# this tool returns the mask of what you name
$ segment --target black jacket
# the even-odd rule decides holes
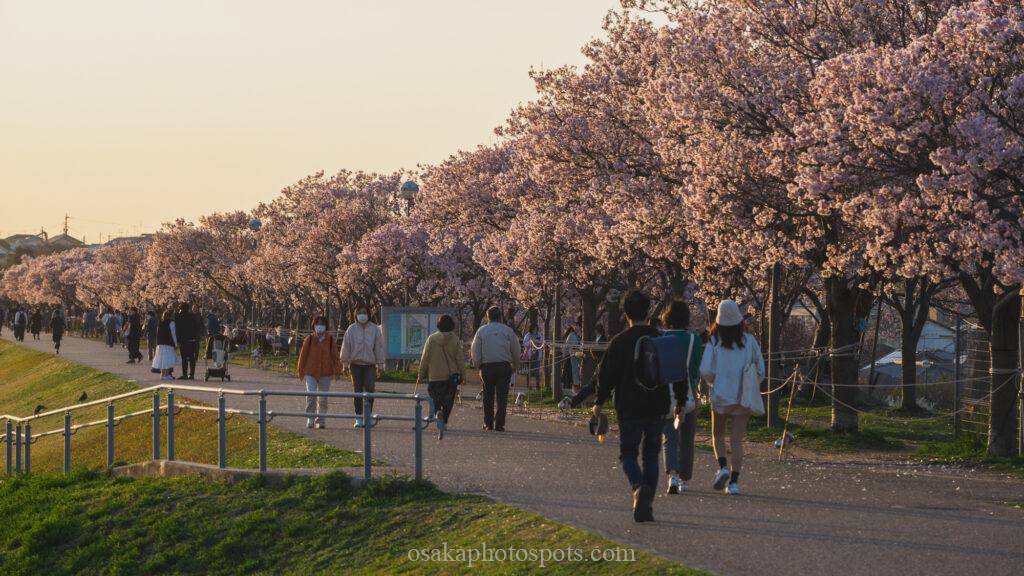
[[[184,342],[198,342],[200,335],[200,322],[198,316],[191,312],[179,313],[175,316],[175,321],[176,333],[179,343]]]
[[[642,335],[655,337],[660,334],[658,330],[649,326],[634,326],[615,336],[610,342],[599,369],[596,405],[602,405],[615,391],[615,406],[619,421],[638,421],[668,416],[671,401],[668,387],[661,387],[651,391],[645,390],[638,385],[635,378],[634,355],[636,342]]]

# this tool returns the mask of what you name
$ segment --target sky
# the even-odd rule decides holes
[[[602,18],[619,0],[173,0],[0,0],[0,225],[0,237],[27,232],[59,233],[68,214],[70,234],[91,243],[115,236],[155,231],[162,222],[222,210],[247,209],[275,196],[281,188],[319,170],[334,172],[342,168],[388,172],[439,162],[456,151],[494,142],[493,128],[501,124],[515,105],[535,96],[528,69],[583,63],[579,47],[601,34]]]

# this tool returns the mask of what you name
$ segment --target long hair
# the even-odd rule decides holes
[[[721,326],[716,323],[713,323],[710,330],[710,334],[712,338],[717,338],[721,343],[722,347],[730,349],[744,348],[744,332],[742,324],[731,326]]]

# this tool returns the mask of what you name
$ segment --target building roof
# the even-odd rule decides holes
[[[36,234],[16,234],[8,237],[4,239],[9,245],[22,242],[29,240],[34,240],[43,241],[43,238]]]
[[[53,245],[80,246],[85,245],[82,241],[67,234],[60,234],[55,236],[54,236],[47,241],[48,244]]]

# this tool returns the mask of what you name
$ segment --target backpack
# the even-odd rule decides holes
[[[23,311],[18,311],[15,316],[15,325],[23,325],[27,324],[27,314]]]
[[[687,379],[687,369],[686,362],[687,352],[679,338],[672,335],[642,336],[636,342],[634,353],[634,372],[637,385],[648,391],[653,391],[662,387],[667,387],[677,382]]]

